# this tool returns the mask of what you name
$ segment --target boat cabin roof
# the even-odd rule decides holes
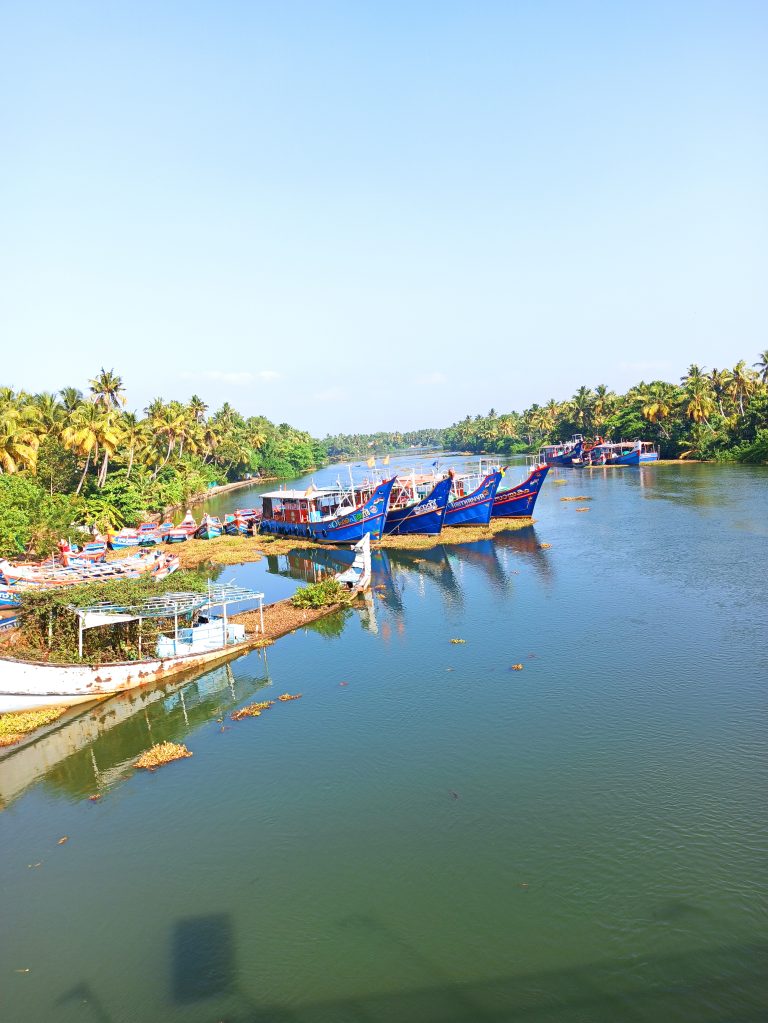
[[[287,500],[314,499],[339,493],[338,488],[317,488],[312,490],[309,494],[304,490],[281,490],[270,492],[260,495],[261,498]]]

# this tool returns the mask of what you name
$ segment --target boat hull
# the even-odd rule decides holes
[[[645,452],[631,451],[624,454],[607,460],[606,464],[611,465],[637,465],[657,461],[659,457],[658,452]]]
[[[350,513],[331,519],[317,522],[291,523],[273,519],[262,519],[259,531],[266,534],[305,538],[317,543],[332,544],[354,544],[359,542],[365,534],[370,534],[372,542],[380,539],[383,531],[390,495],[394,482],[393,478],[379,485],[366,503]]]
[[[499,518],[511,517],[515,518],[531,516],[539,493],[550,467],[545,465],[535,468],[525,481],[515,487],[497,493],[493,503],[492,517]]]
[[[27,662],[6,658],[0,659],[0,713],[35,709],[53,706],[68,706],[103,699],[117,693],[145,686],[152,682],[185,671],[229,660],[248,650],[250,645],[246,642],[213,651],[170,658],[108,664],[96,666],[84,664],[62,665]]]
[[[493,505],[503,474],[500,470],[488,475],[476,490],[471,493],[448,504],[444,521],[444,526],[487,526],[491,519]]]
[[[447,477],[437,483],[430,493],[420,501],[403,508],[391,509],[387,512],[384,532],[388,535],[436,535],[440,533],[445,517],[453,481],[451,477]]]

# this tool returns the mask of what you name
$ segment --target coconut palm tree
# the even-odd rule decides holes
[[[767,384],[768,382],[768,348],[759,354],[759,361],[752,365],[758,372],[758,376],[762,383]]]
[[[719,370],[714,367],[709,374],[709,378],[716,401],[721,415],[725,417],[724,400],[728,395],[730,387],[732,383],[732,375],[727,369]]]
[[[757,380],[757,374],[746,366],[745,360],[740,360],[731,371],[731,377],[728,392],[735,405],[738,404],[740,415],[744,416],[744,404],[753,391]]]
[[[124,387],[122,379],[111,370],[107,371],[102,367],[99,374],[93,379],[89,381],[89,385],[93,400],[96,404],[100,404],[107,408],[113,408],[118,409],[125,404]]]
[[[84,402],[72,412],[67,425],[62,432],[62,442],[80,458],[85,458],[83,471],[76,490],[77,496],[81,493],[92,459],[98,458],[99,446],[103,423],[103,410],[92,402]]]
[[[198,423],[202,423],[204,419],[209,407],[200,397],[195,394],[191,397],[187,406],[189,412],[194,421]]]
[[[641,413],[646,420],[654,425],[658,425],[663,435],[668,438],[669,434],[663,424],[673,411],[677,403],[678,397],[677,388],[670,384],[660,381],[654,381],[646,386],[638,396],[641,403]]]
[[[72,413],[84,400],[82,392],[78,389],[74,387],[66,387],[58,391],[61,401],[66,413]]]
[[[36,465],[39,437],[29,423],[29,419],[21,411],[10,406],[0,409],[0,471],[7,474],[12,474],[22,470],[34,471]]]

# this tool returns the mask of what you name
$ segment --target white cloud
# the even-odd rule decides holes
[[[180,378],[188,380],[210,381],[226,383],[238,386],[243,386],[261,381],[270,382],[280,378],[280,374],[271,370],[264,370],[255,372],[239,371],[210,370],[195,372],[183,372]]]

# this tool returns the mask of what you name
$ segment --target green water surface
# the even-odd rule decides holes
[[[487,542],[375,557],[374,594],[364,609],[339,616],[195,679],[119,698],[65,719],[59,729],[0,761],[0,1021],[299,1023],[558,1023],[632,1021],[761,1021],[768,1018],[766,897],[768,819],[765,778],[768,599],[768,470],[697,465],[567,473],[549,479],[538,502],[535,526]],[[344,558],[325,552],[268,559],[226,573],[274,598]],[[195,756],[151,774],[134,772],[132,759],[159,738],[186,742]],[[287,691],[303,699],[276,705],[257,719],[232,722],[233,708]],[[249,503],[237,493],[227,507]]]

